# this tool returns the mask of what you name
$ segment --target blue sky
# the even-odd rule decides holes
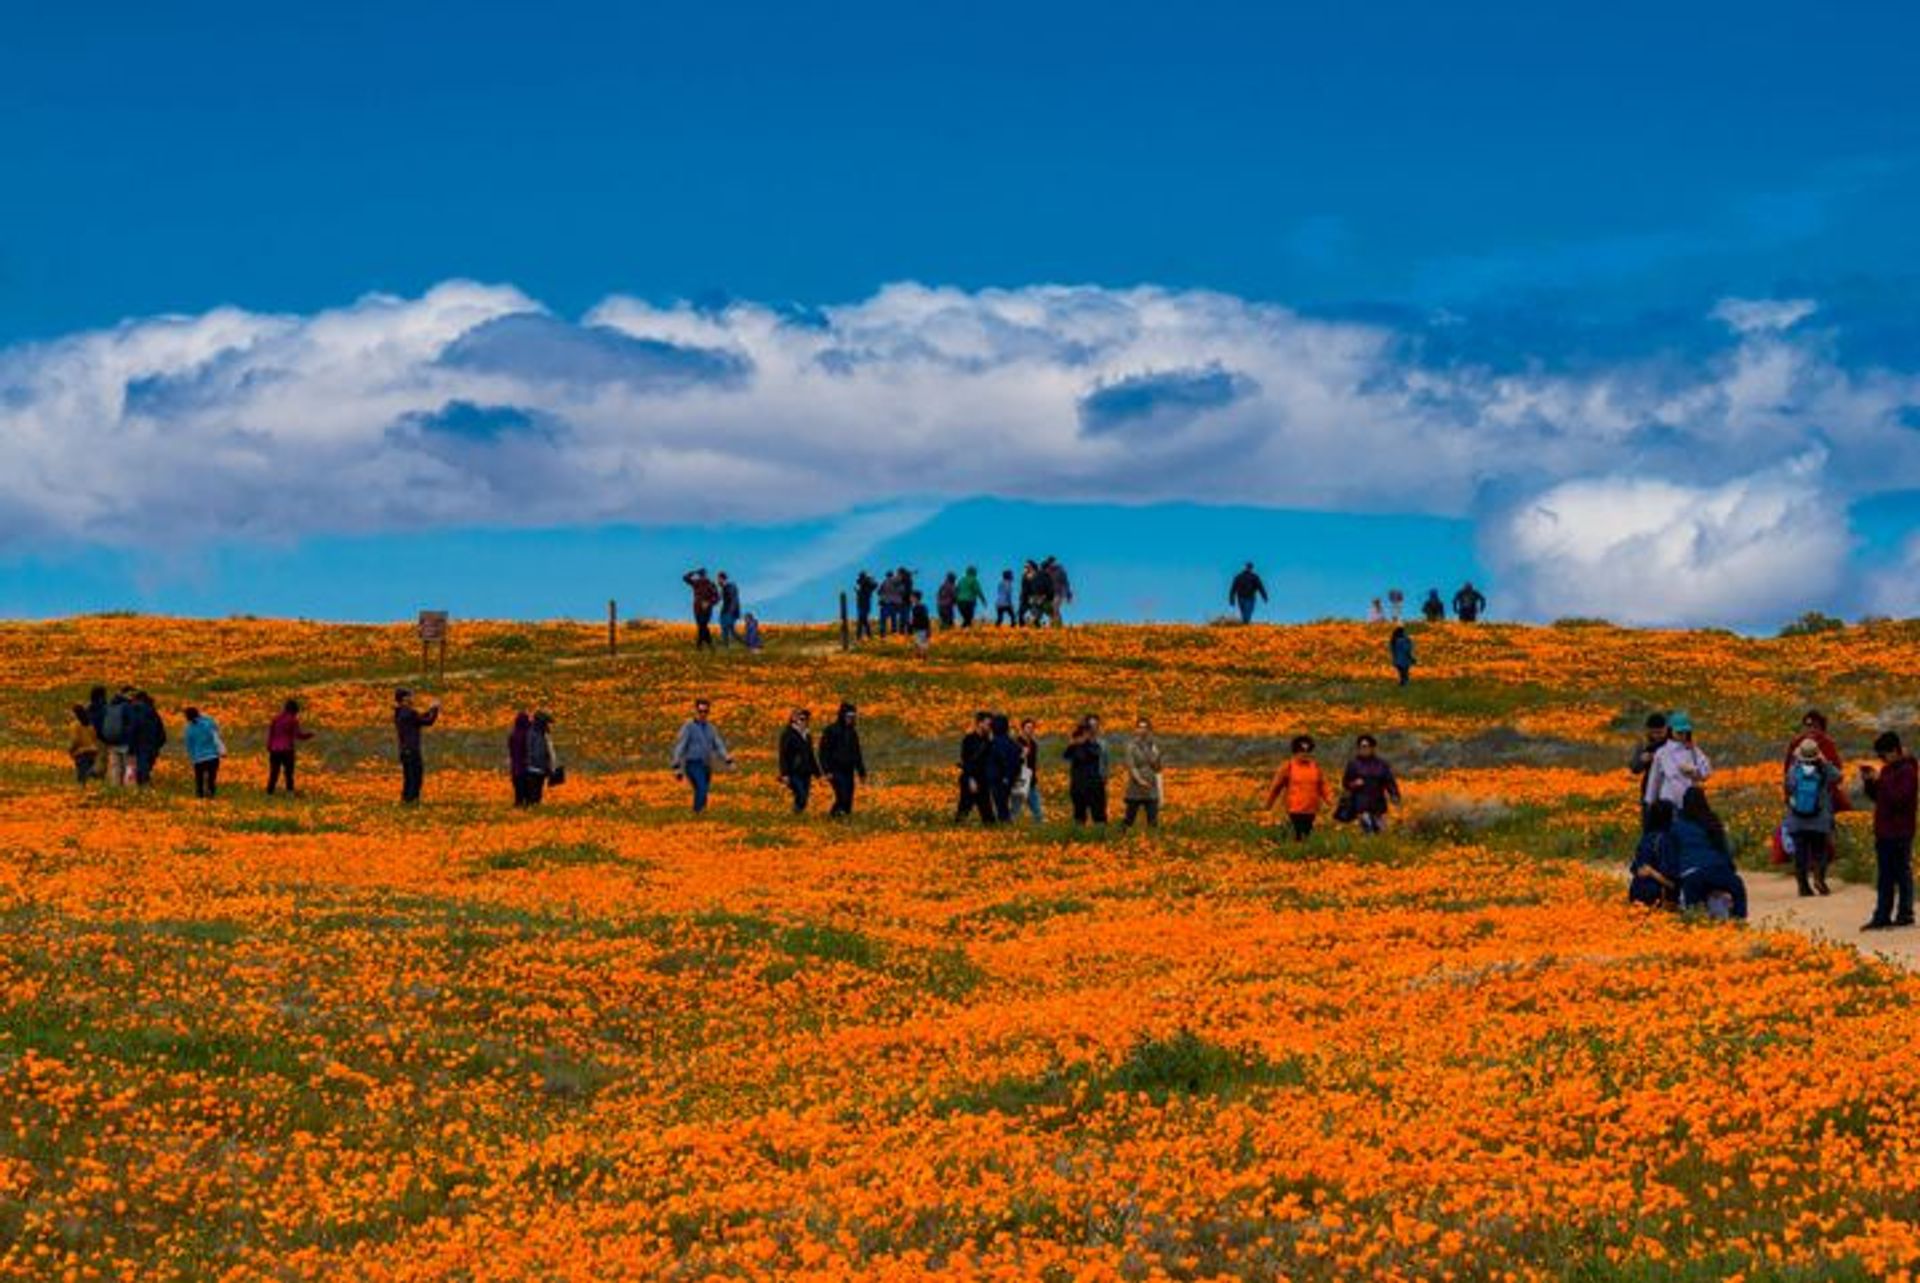
[[[467,540],[528,560],[560,538],[576,562],[662,576],[694,547],[746,564],[763,544],[880,557],[891,535],[860,549],[845,513],[943,511],[916,531],[944,533],[970,499],[994,495],[1040,551],[1087,527],[1148,535],[1175,583],[1099,589],[1113,611],[1198,617],[1241,555],[1298,567],[1297,614],[1350,610],[1362,587],[1442,570],[1406,561],[1436,520],[1465,533],[1445,550],[1520,614],[1637,612],[1631,581],[1650,548],[1674,569],[1643,617],[1759,623],[1800,608],[1906,609],[1897,574],[1920,480],[1884,465],[1918,424],[1920,124],[1909,73],[1920,13],[1908,6],[1618,5],[1614,7],[1115,5],[578,6],[330,5],[321,17],[241,5],[45,7],[11,16],[0,63],[9,199],[0,202],[0,438],[26,466],[0,498],[0,609],[31,614],[97,605],[362,616],[389,609],[390,594],[332,566],[348,546],[460,583]],[[1819,592],[1780,593],[1759,572],[1792,530],[1817,550]],[[781,382],[766,325],[830,336],[807,355],[839,383]],[[118,452],[168,492],[134,505],[74,476]],[[906,441],[920,419],[1005,456],[1004,469]],[[468,610],[552,614],[549,584],[512,599],[477,581]],[[1366,546],[1351,589],[1301,550]],[[1756,322],[1727,301],[1799,304]],[[1070,307],[1035,301],[1055,284],[1082,288]],[[369,294],[415,304],[370,312]]]

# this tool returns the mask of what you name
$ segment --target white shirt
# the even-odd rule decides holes
[[[1677,739],[1671,739],[1654,756],[1648,773],[1647,796],[1650,801],[1664,800],[1672,803],[1677,811],[1688,788],[1702,784],[1711,774],[1711,762],[1703,750]]]

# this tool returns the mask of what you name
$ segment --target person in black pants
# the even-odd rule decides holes
[[[855,640],[869,639],[873,636],[872,615],[875,593],[880,583],[867,571],[862,569],[855,582],[856,625]]]
[[[1074,821],[1078,826],[1090,822],[1104,825],[1107,821],[1107,784],[1103,763],[1104,753],[1091,720],[1084,720],[1075,727],[1063,755],[1069,764],[1069,792]]]
[[[1012,735],[1010,718],[1003,714],[996,714],[991,721],[992,738],[991,743],[989,784],[995,818],[999,823],[1009,823],[1013,820],[1012,798],[1015,785],[1020,777],[1024,761],[1024,752]]]
[[[1874,803],[1873,821],[1878,869],[1876,903],[1872,919],[1862,928],[1867,931],[1915,925],[1912,854],[1915,837],[1917,804],[1920,800],[1920,764],[1904,750],[1899,735],[1890,731],[1880,734],[1873,747],[1882,764],[1879,768],[1863,766],[1860,772],[1865,793]]]
[[[436,723],[441,707],[434,701],[424,713],[414,707],[412,692],[406,688],[396,689],[394,718],[403,783],[402,800],[403,804],[416,804],[420,799],[424,777],[424,762],[422,752],[422,729]]]
[[[834,802],[829,814],[833,816],[848,816],[854,811],[855,779],[866,780],[866,770],[857,729],[857,709],[852,703],[841,703],[835,720],[822,734],[819,745],[818,760],[832,787]]]
[[[811,717],[809,709],[795,709],[788,725],[783,732],[778,745],[779,778],[792,794],[794,814],[803,814],[807,809],[812,781],[822,773],[811,737]]]
[[[995,824],[995,814],[990,786],[992,755],[991,715],[983,711],[975,714],[973,727],[961,741],[959,758],[960,778],[956,822],[964,821],[973,810],[978,812],[984,825]]]

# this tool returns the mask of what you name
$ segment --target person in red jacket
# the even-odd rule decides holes
[[[1874,828],[1878,872],[1874,916],[1862,929],[1875,930],[1914,925],[1914,885],[1912,869],[1912,852],[1916,829],[1916,803],[1920,796],[1920,763],[1904,750],[1899,736],[1890,730],[1878,736],[1873,746],[1882,763],[1881,767],[1861,766],[1860,773],[1865,794],[1874,802]]]
[[[283,776],[287,792],[292,795],[295,791],[295,770],[298,745],[303,741],[313,738],[313,734],[302,728],[299,718],[300,706],[296,700],[288,699],[281,712],[271,721],[267,736],[267,746],[269,758],[269,778],[266,788],[267,794],[273,794]]]

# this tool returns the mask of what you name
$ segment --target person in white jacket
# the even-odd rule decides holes
[[[1703,786],[1712,773],[1711,759],[1695,743],[1690,717],[1684,712],[1674,712],[1668,720],[1669,739],[1655,754],[1649,770],[1645,796],[1650,804],[1662,800],[1671,802],[1677,810],[1688,789]]]

